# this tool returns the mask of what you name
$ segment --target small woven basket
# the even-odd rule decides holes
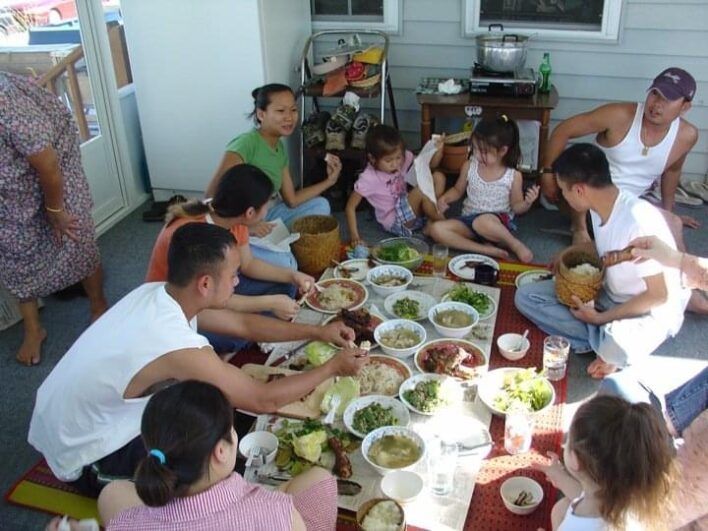
[[[575,306],[571,295],[575,295],[584,303],[595,299],[603,284],[604,269],[601,260],[597,254],[575,247],[569,247],[561,255],[555,281],[555,289],[558,300],[567,306]],[[598,273],[591,275],[580,275],[571,271],[570,269],[584,263],[588,263],[599,269]]]
[[[297,219],[292,226],[292,232],[300,232],[300,238],[292,244],[292,251],[298,263],[299,270],[318,278],[324,270],[331,265],[332,260],[338,260],[341,246],[338,220],[332,216],[318,215],[312,215]]]

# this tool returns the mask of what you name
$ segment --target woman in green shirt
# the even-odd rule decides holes
[[[216,188],[219,178],[227,169],[239,164],[248,163],[260,168],[269,176],[277,193],[264,221],[251,228],[251,235],[258,237],[266,236],[272,229],[271,221],[280,218],[289,228],[295,219],[312,214],[329,215],[331,210],[328,201],[320,195],[336,183],[341,171],[341,161],[335,155],[327,155],[327,177],[321,182],[296,190],[288,166],[288,158],[283,138],[293,133],[298,125],[298,109],[296,104],[295,95],[289,86],[275,83],[256,88],[252,93],[254,100],[254,110],[252,114],[257,127],[236,137],[228,144],[220,165],[206,191],[207,197],[211,197]],[[253,253],[257,258],[286,267],[297,267],[290,253],[278,253],[253,246]]]

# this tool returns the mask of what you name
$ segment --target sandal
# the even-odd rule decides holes
[[[689,194],[696,197],[701,199],[703,201],[708,202],[708,184],[698,181],[691,181],[687,180],[680,183],[680,188]]]
[[[334,121],[334,117],[327,122],[326,131],[326,141],[325,148],[327,151],[336,150],[344,150],[346,146],[346,137],[347,133],[340,123]]]
[[[675,203],[690,207],[699,207],[703,205],[703,200],[689,195],[681,187],[677,187],[675,194]],[[648,197],[658,202],[662,201],[661,189],[657,187],[646,193],[643,197],[647,198]]]
[[[373,126],[378,125],[378,119],[368,114],[361,113],[357,117],[353,125],[353,129],[350,146],[355,149],[365,149],[366,145],[366,138],[369,131]]]
[[[303,124],[302,127],[303,140],[306,147],[311,148],[325,143],[326,139],[325,129],[327,123],[331,117],[329,112],[324,111],[322,112],[314,112],[310,114]]]

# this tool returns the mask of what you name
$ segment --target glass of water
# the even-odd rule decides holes
[[[437,277],[441,278],[445,277],[446,270],[447,266],[448,253],[449,251],[447,246],[440,244],[434,244],[432,248],[433,265],[434,275]]]
[[[549,336],[544,339],[543,362],[544,373],[547,378],[552,381],[562,380],[566,373],[568,359],[570,347],[569,341],[565,338],[561,336]]]
[[[457,442],[443,439],[436,436],[428,447],[428,463],[429,479],[432,492],[437,495],[446,495],[453,491],[455,470],[457,466],[458,450]]]

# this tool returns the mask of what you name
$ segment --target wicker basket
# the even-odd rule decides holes
[[[341,246],[338,220],[331,216],[319,215],[312,215],[297,219],[292,226],[292,232],[300,232],[300,238],[292,244],[292,251],[298,263],[299,270],[318,278],[325,269],[331,265],[332,260],[338,260]]]
[[[575,295],[584,303],[595,299],[602,286],[604,270],[601,260],[596,253],[574,247],[570,247],[561,254],[555,281],[556,296],[560,302],[568,306],[575,306],[571,295]],[[578,275],[569,269],[584,263],[589,263],[600,270],[596,275]]]
[[[402,519],[399,525],[396,527],[397,531],[402,531],[406,529],[405,512],[399,503],[389,498],[385,498],[376,498],[368,500],[361,505],[357,511],[356,515],[357,529],[361,531],[364,529],[362,525],[364,519],[370,510],[377,504],[384,501],[391,501],[398,507]]]

